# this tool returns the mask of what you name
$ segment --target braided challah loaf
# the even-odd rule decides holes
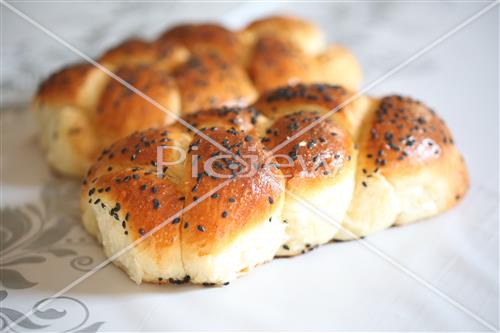
[[[240,31],[232,31],[214,24],[183,25],[172,28],[153,41],[130,39],[104,53],[96,61],[117,75],[123,82],[116,81],[96,66],[80,64],[69,66],[54,74],[42,83],[34,99],[33,108],[40,125],[42,145],[47,152],[49,164],[58,172],[70,176],[82,176],[103,148],[115,141],[138,130],[167,125],[173,122],[177,116],[203,109],[215,108],[223,106],[247,106],[256,100],[262,92],[287,84],[301,82],[320,82],[340,84],[355,90],[359,86],[361,78],[360,66],[350,53],[339,46],[327,46],[320,30],[310,23],[294,18],[272,17],[252,23]]]
[[[343,87],[319,84],[299,84],[266,93],[250,107],[218,108],[187,115],[183,119],[200,131],[189,130],[178,124],[137,133],[120,140],[104,151],[85,177],[82,195],[83,220],[87,230],[101,240],[106,253],[136,281],[187,282],[210,284],[223,284],[276,256],[297,255],[334,239],[351,239],[368,235],[393,225],[410,223],[439,213],[453,206],[462,198],[468,187],[466,167],[444,122],[429,108],[410,98],[390,96],[379,99],[360,97],[347,104],[355,96]],[[326,112],[339,108],[333,115]],[[332,221],[323,219],[326,214]]]

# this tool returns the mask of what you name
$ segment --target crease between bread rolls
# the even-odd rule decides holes
[[[300,84],[281,88],[263,95],[250,107],[228,107],[202,111],[184,116],[185,120],[205,133],[240,158],[251,152],[257,156],[256,173],[246,179],[234,174],[241,165],[231,154],[214,166],[234,177],[234,182],[211,196],[170,224],[165,234],[144,242],[142,250],[133,250],[117,262],[135,281],[183,283],[224,284],[277,256],[294,256],[334,240],[345,240],[368,236],[391,226],[412,223],[438,214],[456,205],[464,196],[469,185],[465,163],[455,146],[450,131],[436,113],[417,100],[396,95],[379,98],[362,96],[354,103],[346,105],[311,129],[274,152],[273,148],[306,125],[313,123],[352,96],[350,91],[339,86],[320,84]],[[166,127],[138,133],[119,141],[104,151],[98,162],[92,167],[84,181],[81,204],[86,228],[103,243],[107,256],[111,255],[172,214],[174,210],[187,203],[192,203],[222,180],[205,171],[192,173],[193,158],[204,161],[225,153],[194,133],[175,124]],[[153,174],[157,170],[156,147],[164,144],[188,149],[187,157],[182,164],[168,165],[159,179]],[[318,208],[340,223],[340,229],[301,206],[301,199]],[[166,150],[165,161],[177,159],[173,151]],[[152,218],[147,217],[149,213],[140,209],[153,210]]]

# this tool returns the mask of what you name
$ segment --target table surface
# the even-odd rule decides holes
[[[466,159],[471,177],[471,189],[461,205],[438,217],[410,226],[390,229],[365,240],[379,252],[375,253],[360,242],[334,243],[297,258],[275,260],[224,288],[178,287],[133,284],[121,270],[109,265],[53,302],[46,311],[36,313],[20,323],[18,331],[56,331],[84,329],[88,331],[153,330],[307,330],[446,331],[467,330],[482,331],[499,325],[498,282],[498,172],[499,12],[497,6],[369,90],[370,94],[378,96],[395,92],[420,99],[433,108],[445,119]],[[1,77],[2,113],[1,236],[11,240],[2,243],[0,271],[3,286],[0,291],[2,325],[31,310],[38,302],[51,296],[105,259],[100,248],[80,227],[78,213],[78,183],[52,176],[37,145],[36,128],[27,106],[37,83],[58,67],[81,60],[73,52],[6,8],[2,7]],[[10,3],[55,34],[92,57],[130,35],[153,37],[169,26],[184,21],[219,21],[231,27],[239,27],[254,18],[273,13],[289,13],[313,20],[326,31],[329,41],[343,44],[352,50],[363,65],[367,86],[486,6],[489,2],[421,3],[380,2],[262,3],[192,3],[115,1],[97,2],[14,2]],[[432,291],[414,279],[420,277],[437,288]],[[390,264],[381,252],[399,263],[400,267]]]

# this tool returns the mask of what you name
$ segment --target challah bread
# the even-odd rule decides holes
[[[160,281],[223,284],[275,256],[290,256],[305,252],[332,239],[346,240],[369,235],[390,226],[414,222],[441,212],[455,205],[464,195],[469,184],[466,168],[445,124],[434,112],[415,100],[394,95],[378,99],[367,98],[361,103],[341,107],[350,93],[338,86],[313,84],[282,88],[265,94],[252,107],[211,109],[183,116],[184,120],[203,132],[194,133],[178,124],[134,134],[117,142],[103,152],[85,178],[82,193],[83,220],[87,230],[101,240],[108,256],[112,256],[152,230],[160,228],[160,235],[146,239],[137,247],[115,260],[136,281]],[[301,201],[305,201],[329,215],[337,224],[324,220],[303,206]],[[339,108],[338,113],[327,115],[327,107]],[[158,146],[163,146],[162,155],[157,155]],[[186,159],[181,159],[182,151],[187,152]],[[353,124],[361,128],[353,132]],[[169,228],[161,228],[164,220]]]
[[[128,39],[103,53],[96,61],[135,88],[139,89],[143,96],[133,96],[127,87],[120,88],[119,84],[99,69],[88,65],[77,64],[61,70],[42,83],[34,98],[33,108],[40,125],[42,147],[47,151],[49,164],[62,175],[81,177],[102,149],[111,143],[137,130],[165,125],[171,122],[176,114],[181,115],[205,109],[227,106],[246,106],[258,98],[258,94],[282,84],[319,81],[341,83],[353,87],[359,84],[360,75],[359,66],[349,53],[337,46],[327,48],[320,30],[311,23],[292,17],[272,17],[257,21],[238,31],[232,31],[215,24],[182,25],[171,28],[154,41],[135,38]]]
[[[414,222],[437,214],[455,205],[464,195],[468,187],[468,175],[463,159],[453,143],[451,133],[443,121],[430,109],[418,101],[410,98],[395,95],[372,101],[373,105],[361,127],[361,135],[358,142],[359,150],[355,192],[343,225],[347,232],[340,232],[335,238],[348,239],[365,236],[384,229],[394,224],[398,225]]]
[[[172,126],[167,128],[145,131],[120,140],[104,151],[85,178],[82,193],[83,222],[87,230],[102,242],[106,255],[110,257],[123,251],[123,255],[117,256],[115,263],[126,271],[134,281],[163,282],[180,283],[190,281],[194,283],[223,284],[259,264],[272,259],[285,238],[284,225],[280,218],[284,199],[283,180],[278,169],[260,167],[267,161],[265,152],[258,138],[230,128],[212,128],[205,130],[205,134],[225,147],[231,154],[214,158],[219,149],[203,138]],[[123,249],[156,228],[156,232],[128,252]],[[197,162],[201,167],[208,163],[213,163],[213,172],[207,172],[207,168],[199,168],[194,175],[192,165],[195,152]],[[186,160],[181,163],[167,164],[178,160],[180,148],[189,152]],[[157,164],[157,149],[163,145],[162,164]],[[257,159],[240,162],[240,157],[249,153]],[[229,183],[217,191],[209,192],[225,182]],[[161,177],[157,176],[157,165],[161,169]]]

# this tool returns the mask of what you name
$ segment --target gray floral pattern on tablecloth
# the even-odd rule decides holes
[[[9,295],[8,289],[15,290],[33,288],[38,284],[36,274],[22,273],[16,268],[20,265],[41,265],[51,256],[62,258],[68,257],[68,265],[73,269],[85,272],[91,270],[94,260],[91,256],[81,255],[68,242],[68,236],[73,228],[83,228],[79,222],[79,186],[77,182],[62,180],[53,180],[44,186],[41,193],[41,200],[18,207],[11,207],[3,208],[0,212],[2,220],[0,227],[0,282],[6,290],[0,290],[0,329],[4,329],[10,324],[20,319],[24,314],[17,310],[3,306],[3,302]],[[36,330],[50,327],[50,322],[56,321],[65,317],[67,310],[56,310],[54,306],[42,311],[36,310],[31,317],[20,320],[12,329],[27,329]],[[99,322],[88,324],[89,311],[86,305],[81,301],[71,297],[61,296],[52,301],[56,304],[61,300],[69,301],[77,305],[85,314],[81,322],[72,325],[63,331],[96,332],[104,322]],[[79,244],[86,243],[93,244],[94,240],[86,236],[81,239]],[[34,309],[40,304],[49,299],[44,299],[33,305]],[[43,323],[37,323],[37,319],[41,319]]]

